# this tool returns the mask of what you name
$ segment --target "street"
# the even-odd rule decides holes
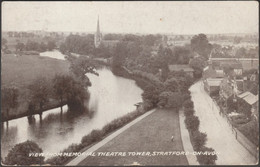
[[[224,118],[219,115],[219,111],[217,107],[213,101],[210,97],[205,91],[203,87],[203,83],[204,82],[200,81],[191,86],[190,90],[192,98],[192,100],[194,103],[195,115],[199,117],[200,123],[200,131],[207,133],[207,141],[206,146],[214,149],[218,153],[218,158],[216,162],[217,165],[253,165],[257,163],[255,159],[236,139],[234,134],[232,134],[232,130],[230,126]]]

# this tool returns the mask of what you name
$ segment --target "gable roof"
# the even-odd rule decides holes
[[[246,91],[248,92],[245,92],[237,96],[239,97],[246,101],[247,103],[251,105],[255,104],[258,100],[258,95],[255,95],[250,92]]]

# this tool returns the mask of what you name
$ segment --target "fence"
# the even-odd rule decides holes
[[[232,125],[231,121],[226,113],[222,107],[217,104],[215,100],[212,101],[215,103],[215,107],[220,111],[219,113],[227,122],[231,128],[232,132],[235,136],[237,141],[245,148],[257,159],[258,159],[259,154],[258,150],[259,150],[258,146],[253,143],[246,137],[236,128]]]

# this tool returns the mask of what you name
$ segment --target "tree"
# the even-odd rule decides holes
[[[67,100],[68,98],[68,94],[70,90],[72,85],[70,85],[71,80],[73,80],[73,78],[71,76],[67,75],[56,75],[53,80],[54,95],[60,100],[60,107],[62,112],[62,108],[63,102]]]
[[[16,46],[16,51],[22,51],[26,48],[25,47],[24,43],[20,42],[18,42]]]
[[[48,51],[49,50],[53,50],[56,46],[55,41],[51,40],[52,41],[48,41],[47,46]]]
[[[244,47],[242,47],[238,49],[235,54],[236,57],[246,57],[246,53],[247,55],[246,50]]]
[[[201,165],[215,165],[215,161],[217,160],[217,156],[218,155],[212,153],[216,150],[214,150],[214,149],[203,146],[200,151],[209,153],[211,153],[213,154],[203,154],[197,155],[198,160]]]
[[[195,151],[199,151],[206,143],[207,139],[207,137],[206,133],[203,133],[199,131],[194,131],[193,134],[192,139],[193,137],[193,147]]]
[[[87,73],[91,73],[97,75],[99,74],[96,71],[95,63],[89,58],[84,56],[80,56],[77,58],[69,60],[71,61],[70,65],[70,69],[73,73],[77,77],[88,82],[87,84],[91,84],[90,83],[87,77],[85,74]]]
[[[182,97],[181,93],[177,92],[173,92],[173,93],[168,100],[168,103],[166,107],[172,108],[176,108],[179,109],[179,108],[182,104]]]
[[[144,88],[144,92],[142,94],[143,101],[148,102],[153,106],[151,107],[155,107],[159,101],[159,93],[160,93],[159,89],[154,86],[150,85],[149,85]]]
[[[193,108],[194,106],[193,101],[189,99],[187,100],[183,103],[183,106],[186,108]]]
[[[206,35],[204,34],[198,34],[200,35],[196,35],[192,37],[191,42],[191,46],[192,50],[196,52],[200,55],[207,59],[208,59],[208,57],[211,51],[212,47],[212,46],[209,42]]]
[[[38,78],[34,80],[32,84],[29,86],[30,94],[30,103],[34,106],[39,106],[40,111],[42,111],[43,106],[48,102],[50,93],[50,87],[48,82],[46,78],[42,77],[38,77]]]
[[[1,106],[2,110],[5,110],[7,115],[7,120],[9,115],[9,110],[18,106],[18,98],[19,92],[17,88],[15,87],[3,87],[5,88],[1,88]]]
[[[160,92],[158,106],[164,108],[162,107],[166,107],[168,103],[169,98],[173,95],[173,92],[169,91],[165,91],[161,93]]]
[[[176,92],[174,91],[179,91],[178,87],[179,89],[178,80],[175,78],[170,78],[172,79],[167,79],[164,84],[165,90],[167,91]]]
[[[200,122],[197,116],[191,115],[185,118],[185,124],[188,130],[191,131],[192,134],[193,132],[198,130],[199,128],[199,126]]]
[[[112,69],[114,70],[122,68],[122,65],[123,67],[127,54],[128,56],[127,42],[121,42],[119,43],[118,43],[115,49],[115,51],[112,61]]]
[[[198,78],[201,77],[205,62],[205,61],[204,59],[200,57],[196,57],[196,58],[191,59],[189,64],[191,68],[192,67],[194,70],[194,77]]]
[[[9,152],[6,158],[4,163],[8,165],[30,165],[35,164],[40,165],[44,163],[44,157],[42,156],[35,157],[33,156],[28,156],[32,153],[42,153],[42,150],[35,142],[27,140],[26,142],[20,143],[15,145]]]
[[[194,109],[190,108],[185,108],[184,110],[184,114],[187,118],[188,117],[194,114],[195,113]]]

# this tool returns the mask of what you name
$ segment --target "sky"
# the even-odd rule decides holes
[[[101,32],[114,33],[147,33],[151,34],[160,33],[183,34],[193,34],[204,33],[209,34],[232,33],[258,33],[259,19],[259,5],[257,1],[168,1],[154,1],[146,2],[139,1],[120,2],[116,1],[112,2],[86,2],[81,1],[75,2],[70,1],[58,2],[43,1],[39,2],[2,2],[2,31],[23,31],[34,30],[57,31],[84,32],[92,32],[96,31],[97,21],[99,15]]]

